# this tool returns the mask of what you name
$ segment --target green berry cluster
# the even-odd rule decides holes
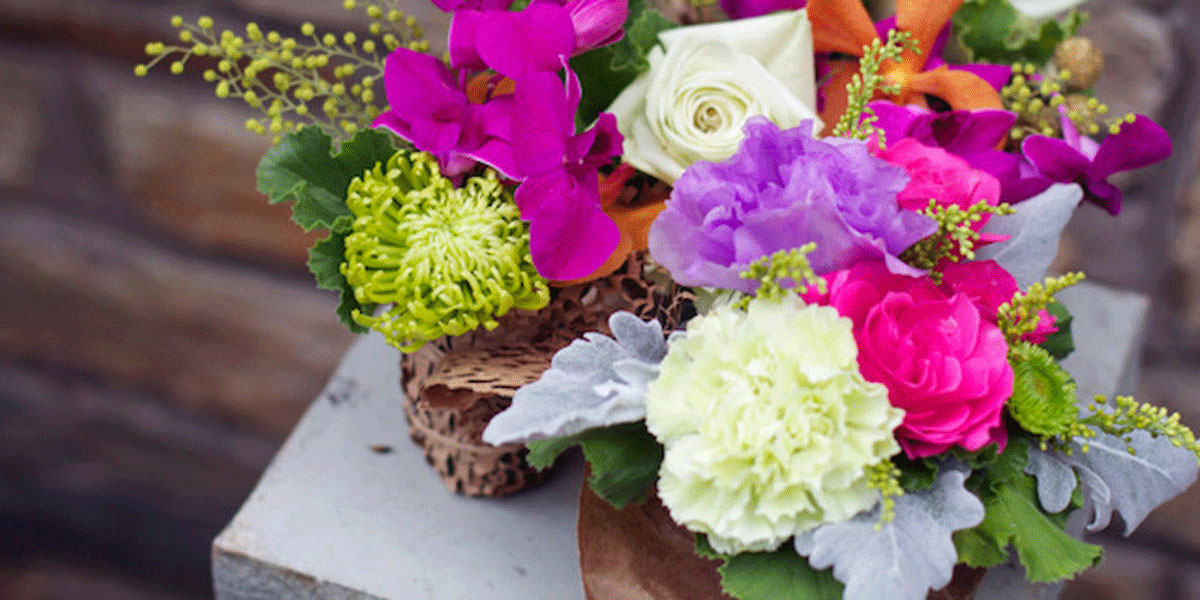
[[[202,60],[213,66],[203,69],[203,79],[212,84],[219,98],[237,98],[265,115],[247,120],[246,128],[260,134],[273,134],[274,140],[307,124],[315,124],[338,140],[370,125],[384,109],[381,90],[384,56],[400,46],[423,52],[429,48],[416,21],[398,8],[399,0],[378,0],[366,5],[370,35],[362,37],[355,33],[319,33],[313,23],[302,24],[299,37],[286,36],[277,31],[264,31],[257,23],[247,23],[243,30],[217,29],[213,18],[204,16],[189,24],[180,16],[171,17],[171,25],[178,30],[179,45],[152,41],[145,48],[149,61],[135,66],[135,75],[144,76],[159,63],[169,62],[169,72],[177,76],[183,73],[191,60]],[[356,0],[344,0],[346,10],[358,8]]]
[[[955,205],[941,206],[935,199],[931,199],[928,206],[920,212],[936,221],[939,229],[932,235],[918,242],[901,254],[901,259],[917,268],[929,271],[932,278],[940,284],[941,274],[936,268],[945,261],[956,262],[975,259],[975,250],[981,235],[971,227],[986,215],[1003,215],[1012,214],[1015,210],[1005,202],[994,207],[985,201],[981,201],[965,209]]]
[[[889,60],[900,62],[903,50],[908,49],[916,53],[920,52],[916,42],[908,32],[902,32],[892,29],[885,43],[876,38],[870,46],[864,46],[862,59],[858,62],[860,70],[847,86],[848,96],[848,104],[846,112],[841,116],[833,131],[833,135],[854,139],[867,140],[876,134],[880,147],[884,146],[883,133],[873,125],[879,119],[867,105],[877,93],[896,94],[900,92],[899,85],[884,85],[884,77],[879,74],[880,69],[884,62]]]

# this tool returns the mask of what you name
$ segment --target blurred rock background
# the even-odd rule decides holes
[[[170,39],[169,16],[211,14],[220,26],[256,20],[266,28],[294,30],[307,19],[327,28],[365,27],[365,20],[342,10],[340,0],[0,0],[0,599],[186,599],[209,597],[209,543],[235,510],[352,339],[333,316],[334,297],[314,289],[303,265],[311,238],[289,223],[287,207],[270,207],[254,188],[254,166],[269,143],[240,126],[250,112],[232,102],[219,101],[195,73],[173,78],[161,68],[142,81],[131,75],[147,41]],[[1117,114],[1132,110],[1154,116],[1172,132],[1177,144],[1173,160],[1124,180],[1128,193],[1125,213],[1116,220],[1089,206],[1079,211],[1063,243],[1058,268],[1087,270],[1092,279],[1142,291],[1155,299],[1140,396],[1183,412],[1188,423],[1200,427],[1200,78],[1200,3],[1196,0],[1093,0],[1087,34],[1103,48],[1109,65],[1098,91]],[[1069,599],[1156,600],[1200,599],[1200,487],[1159,511],[1132,539],[1106,536],[1106,564],[1069,587]],[[412,4],[436,44],[446,25],[426,2]]]

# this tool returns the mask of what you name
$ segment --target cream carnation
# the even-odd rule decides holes
[[[677,28],[660,33],[661,47],[655,47],[648,56],[650,69],[627,87],[609,108],[625,138],[623,159],[638,169],[672,184],[688,166],[698,161],[719,162],[734,154],[744,136],[743,127],[748,118],[761,114],[785,129],[797,126],[804,120],[815,119],[815,92],[811,27],[804,10],[781,12],[757,18]]]
[[[824,523],[841,522],[876,504],[880,494],[868,486],[867,468],[900,451],[892,433],[901,421],[904,412],[889,405],[886,387],[866,381],[860,373],[851,322],[831,308],[805,305],[793,297],[782,302],[754,300],[745,311],[725,305],[689,322],[686,333],[673,337],[659,377],[648,387],[646,426],[666,448],[657,491],[674,519],[693,531],[707,534],[714,549],[724,553],[773,550],[789,538]]]

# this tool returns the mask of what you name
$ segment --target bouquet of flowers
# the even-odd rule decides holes
[[[175,73],[189,60],[206,60],[218,95],[239,98],[266,114],[246,125],[276,138],[259,168],[259,186],[275,202],[292,201],[298,224],[331,232],[313,248],[309,264],[320,287],[342,293],[338,314],[355,331],[377,330],[405,354],[408,391],[433,408],[472,407],[476,425],[449,422],[535,473],[578,444],[589,462],[588,497],[614,511],[648,502],[715,574],[713,594],[742,599],[922,599],[965,569],[991,568],[1033,586],[1063,581],[1099,562],[1102,550],[1078,537],[1107,527],[1116,511],[1131,532],[1152,509],[1186,489],[1196,477],[1200,445],[1175,414],[1126,398],[1081,398],[1059,361],[1073,350],[1069,312],[1054,296],[1084,275],[1045,276],[1063,226],[1080,203],[1094,203],[1117,215],[1123,198],[1109,176],[1162,161],[1172,150],[1166,131],[1142,115],[1113,116],[1091,92],[1104,64],[1092,42],[1074,35],[1085,18],[1068,3],[1019,0],[897,0],[895,15],[875,23],[860,0],[745,0],[649,6],[638,0],[433,0],[451,15],[447,56],[432,57],[417,25],[391,0],[366,4],[371,36],[320,34],[305,24],[298,39],[248,25],[244,34],[176,20],[184,46],[150,45],[148,68],[169,56]],[[412,410],[414,437],[441,435]],[[613,597],[586,579],[593,597]]]

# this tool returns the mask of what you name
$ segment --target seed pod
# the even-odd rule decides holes
[[[1057,46],[1054,57],[1054,63],[1060,70],[1069,72],[1070,76],[1067,80],[1067,84],[1074,90],[1084,90],[1092,88],[1098,81],[1104,66],[1103,54],[1090,39],[1083,37],[1075,37],[1064,41]]]

